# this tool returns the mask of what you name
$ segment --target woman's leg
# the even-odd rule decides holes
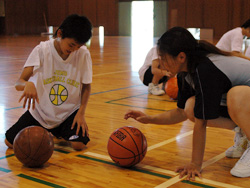
[[[227,95],[227,99],[228,111],[231,118],[244,132],[246,135],[249,140],[250,138],[250,125],[249,121],[250,117],[250,99],[249,101],[250,95],[250,87],[246,86],[236,86],[229,91]]]
[[[250,135],[250,127],[249,123],[250,115],[250,103],[249,99],[250,95],[250,87],[246,86],[237,86],[235,87],[234,87],[228,92],[227,97],[228,112],[233,121],[243,130],[249,141]],[[249,177],[250,175],[250,147],[248,147],[240,159],[232,169],[231,171],[230,171],[232,175],[239,177]]]
[[[212,127],[216,127],[221,128],[233,130],[236,126],[236,124],[230,119],[229,118],[219,117],[219,118],[207,121],[207,126]],[[193,122],[194,122],[195,119],[194,114],[195,96],[191,97],[187,100],[184,111],[185,111],[186,114],[188,119]]]

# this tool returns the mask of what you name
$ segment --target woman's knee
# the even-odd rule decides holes
[[[80,142],[71,142],[71,145],[74,150],[79,151],[83,150],[84,149],[86,145],[84,143]]]
[[[231,117],[233,116],[234,117],[238,115],[236,114],[240,114],[245,112],[249,112],[250,101],[246,99],[248,99],[250,95],[250,87],[248,86],[235,86],[228,91],[227,96],[227,102],[228,112]]]
[[[184,111],[188,119],[194,122],[195,120],[194,113],[195,97],[193,96],[194,97],[190,97],[186,102],[185,106]]]

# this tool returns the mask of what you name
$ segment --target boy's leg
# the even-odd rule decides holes
[[[35,125],[40,126],[41,126],[33,117],[30,113],[29,111],[26,111],[13,126],[8,129],[5,134],[6,138],[5,139],[5,144],[10,148],[14,147],[13,146],[13,143],[16,135],[23,129],[27,127]]]
[[[163,90],[158,86],[160,79],[161,79],[163,78],[152,74],[151,67],[152,66],[150,66],[147,71],[146,71],[144,75],[144,79],[143,81],[144,85],[148,86],[148,92],[154,95],[161,95],[165,94],[165,91]]]
[[[72,124],[75,116],[78,110],[77,110],[68,117],[59,127],[52,129],[49,130],[52,134],[58,138],[62,138],[67,141],[70,142],[72,147],[76,150],[82,150],[89,141],[90,140],[86,133],[85,131],[85,136],[82,135],[82,129],[81,127],[78,135],[76,135],[77,125],[75,125],[74,129],[71,129]]]

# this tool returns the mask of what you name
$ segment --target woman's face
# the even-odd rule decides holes
[[[174,57],[169,54],[163,54],[160,56],[161,60],[160,62],[161,62],[163,69],[165,69],[172,73],[174,75],[180,72],[187,71],[186,66],[186,56],[184,52],[180,52],[176,57]]]

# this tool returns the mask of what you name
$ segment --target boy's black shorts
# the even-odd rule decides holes
[[[144,85],[148,86],[149,84],[150,82],[151,84],[154,75],[152,74],[152,70],[151,65],[147,70],[144,75],[143,82]],[[159,81],[159,84],[167,81],[168,79],[168,77],[167,76],[163,76]]]
[[[57,138],[62,138],[68,141],[77,142],[81,142],[85,144],[85,145],[89,142],[90,138],[86,135],[86,131],[84,138],[82,135],[82,128],[80,128],[78,135],[76,135],[77,125],[77,123],[74,127],[74,129],[71,129],[72,124],[75,116],[78,110],[77,110],[69,116],[66,120],[57,127],[52,129],[45,129],[50,132]],[[13,144],[15,136],[23,129],[30,126],[40,126],[44,128],[30,113],[28,110],[27,110],[11,128],[7,130],[5,134],[6,138],[9,143]]]

